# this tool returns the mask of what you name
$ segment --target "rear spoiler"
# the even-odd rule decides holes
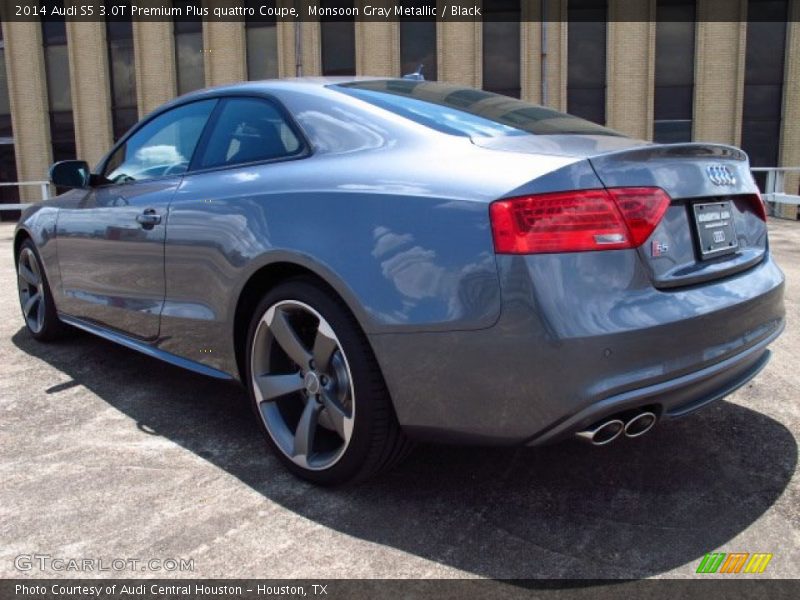
[[[606,152],[590,157],[594,161],[599,158],[612,160],[624,154],[626,160],[645,160],[661,158],[693,158],[720,159],[742,161],[749,161],[746,153],[738,148],[726,145],[705,143],[678,143],[674,144],[652,144],[615,151]]]

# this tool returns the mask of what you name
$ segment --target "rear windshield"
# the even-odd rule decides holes
[[[435,82],[404,80],[372,80],[333,85],[329,87],[444,133],[470,137],[495,137],[534,134],[540,135],[557,134],[576,134],[622,136],[620,134],[589,121],[509,97],[470,88]]]

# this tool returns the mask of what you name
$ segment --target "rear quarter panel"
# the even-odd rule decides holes
[[[237,301],[248,279],[262,267],[282,261],[304,266],[328,282],[350,307],[366,333],[481,329],[495,324],[501,309],[500,290],[486,203],[514,185],[490,168],[483,177],[466,176],[485,152],[460,139],[457,148],[448,149],[436,165],[424,160],[431,148],[389,148],[360,153],[319,155],[297,160],[188,175],[175,195],[168,215],[165,260],[167,294],[161,327],[160,348],[228,372],[236,373],[232,333]],[[526,169],[519,169],[518,180],[530,179],[530,157],[524,157]]]

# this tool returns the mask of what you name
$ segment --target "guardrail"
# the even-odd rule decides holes
[[[759,168],[751,168],[751,172],[765,172],[767,176],[764,192],[762,196],[764,200],[771,209],[772,214],[775,216],[797,219],[797,209],[792,210],[789,215],[784,215],[785,210],[781,207],[775,206],[784,204],[789,205],[800,206],[800,195],[785,193],[785,175],[788,173],[800,173],[800,167],[779,167]]]
[[[29,181],[27,182],[6,182],[0,183],[0,187],[6,187],[37,186],[40,188],[42,200],[47,200],[50,196],[50,181]],[[30,206],[30,203],[8,204],[4,204],[0,203],[0,212],[4,211],[21,210]]]

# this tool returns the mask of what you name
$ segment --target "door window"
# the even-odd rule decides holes
[[[144,180],[172,175],[180,175],[187,170],[204,127],[218,100],[205,100],[184,105],[171,110],[157,117],[138,130],[112,154],[103,171],[103,176],[111,183],[118,184]]]
[[[234,98],[226,101],[222,108],[196,167],[200,169],[263,161],[294,156],[303,151],[301,142],[277,107],[268,101],[252,98]]]

